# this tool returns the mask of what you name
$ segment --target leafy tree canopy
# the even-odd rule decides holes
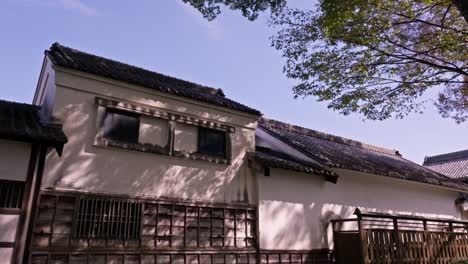
[[[423,94],[430,90],[436,91],[439,95],[435,103],[443,117],[452,117],[458,122],[464,122],[468,117],[468,110],[463,104],[462,87],[466,84],[468,73],[468,24],[459,5],[463,1],[453,0],[319,0],[315,9],[311,10],[294,9],[286,7],[286,1],[224,1],[182,0],[198,8],[207,18],[212,19],[219,13],[219,5],[226,5],[233,9],[239,9],[250,19],[255,19],[259,13],[271,8],[272,14],[271,25],[278,29],[278,33],[272,37],[272,46],[281,51],[286,61],[284,68],[287,77],[297,80],[297,84],[292,88],[296,97],[314,96],[320,101],[328,102],[328,107],[346,115],[352,113],[361,113],[366,119],[381,120],[391,117],[403,117],[412,112],[420,112],[425,101],[421,99]]]
[[[185,3],[188,3],[198,10],[207,19],[211,21],[217,17],[221,12],[221,6],[225,6],[233,10],[240,10],[243,16],[247,17],[250,20],[255,20],[261,12],[268,10],[275,12],[282,9],[286,4],[286,0],[181,0]]]

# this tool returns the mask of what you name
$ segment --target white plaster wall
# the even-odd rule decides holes
[[[31,153],[31,144],[22,142],[7,140],[0,140],[0,179],[22,181],[26,180],[28,166]]]
[[[360,173],[347,170],[338,170],[340,177],[337,184],[327,182],[320,176],[277,169],[272,169],[270,178],[258,174],[260,247],[264,249],[305,249],[328,248],[333,246],[331,228],[329,223],[331,219],[354,217],[353,212],[357,206],[364,211],[369,211],[418,215],[437,217],[459,218],[460,214],[454,203],[458,192],[429,185],[390,178],[382,176]]]
[[[181,123],[177,123],[175,127],[174,148],[175,150],[179,151],[183,151],[189,153],[193,153],[197,151],[198,141],[198,128],[195,126]]]
[[[11,263],[10,261],[13,253],[13,249],[11,248],[0,248],[0,263],[3,264],[7,264]]]
[[[168,121],[163,119],[149,117],[147,116],[141,116],[140,120],[139,141],[141,143],[147,143],[157,145],[163,147],[165,147],[168,142]]]
[[[57,88],[53,116],[63,123],[63,129],[69,140],[60,159],[55,152],[50,152],[47,157],[43,183],[43,187],[63,188],[95,192],[125,194],[158,197],[166,197],[219,202],[244,202],[255,203],[254,194],[254,184],[247,165],[247,152],[254,150],[254,134],[257,117],[223,110],[218,107],[215,109],[210,106],[169,96],[137,87],[102,79],[96,80],[64,72],[56,71],[56,82]],[[233,134],[232,165],[215,164],[204,161],[195,161],[160,155],[93,146],[93,142],[97,131],[96,119],[97,109],[94,96],[103,96],[111,99],[128,101],[134,104],[224,123],[236,127]]]
[[[52,62],[45,56],[43,63],[39,80],[37,86],[35,95],[33,100],[35,105],[41,105],[41,118],[44,123],[49,122],[52,114],[54,102],[56,94],[55,76],[55,72],[52,66]]]
[[[0,242],[14,242],[17,230],[18,220],[19,222],[19,216],[17,215],[0,215]]]

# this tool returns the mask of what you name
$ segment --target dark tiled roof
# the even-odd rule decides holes
[[[68,139],[63,132],[60,126],[54,125],[48,125],[42,124],[39,114],[40,107],[28,104],[19,103],[0,100],[0,138],[22,141],[30,142],[45,143],[57,148],[59,152]]]
[[[273,168],[277,168],[284,169],[301,172],[317,174],[325,177],[329,181],[336,183],[338,177],[335,173],[328,170],[324,167],[313,163],[309,163],[302,160],[298,160],[291,156],[281,152],[257,146],[255,153],[253,153],[255,160],[264,166]]]
[[[54,43],[49,50],[45,53],[52,61],[56,65],[112,79],[145,87],[154,90],[175,95],[231,109],[256,115],[261,115],[259,111],[234,101],[225,97],[223,91],[219,89],[212,88],[172,77],[116,61],[83,52]]]
[[[449,178],[403,158],[397,151],[363,143],[345,138],[335,136],[273,120],[265,119],[261,119],[258,125],[272,135],[314,159],[329,167],[340,168],[358,171],[413,181],[431,184],[468,191],[468,186],[461,182]]]
[[[425,158],[423,165],[432,170],[450,177],[455,178],[462,180],[468,180],[468,150],[460,151],[449,153],[433,156],[429,156]]]

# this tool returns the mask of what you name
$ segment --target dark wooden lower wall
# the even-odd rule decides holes
[[[116,264],[269,264],[331,264],[331,255],[329,249],[308,251],[272,250],[258,250],[257,242],[256,208],[249,205],[193,203],[186,202],[129,197],[113,197],[102,195],[67,192],[43,191],[40,198],[38,214],[35,220],[31,250],[31,264],[87,264],[91,263]],[[98,221],[105,221],[105,225],[96,228]],[[108,200],[119,201],[114,207]],[[137,219],[138,224],[131,224]]]
[[[137,254],[137,252],[114,253],[82,252],[67,253],[53,252],[33,252],[32,264],[88,264],[92,263],[101,264],[180,264],[280,264],[332,264],[331,252],[327,250],[299,251],[282,251],[261,251],[259,255],[257,252],[191,252],[187,251],[173,252],[145,252]]]
[[[254,252],[249,253],[243,252],[216,252],[218,253],[210,252],[197,253],[193,252],[165,252],[151,253],[149,252],[136,254],[136,252],[116,253],[118,252],[103,254],[105,253],[76,253],[70,254],[54,253],[50,252],[46,253],[33,253],[32,264],[81,264],[166,264],[239,264],[256,263],[256,253]]]
[[[329,264],[333,263],[333,259],[332,252],[328,249],[317,249],[312,251],[294,250],[264,250],[260,251],[260,264]]]

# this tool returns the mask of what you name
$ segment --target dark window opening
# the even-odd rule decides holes
[[[0,208],[5,208],[20,209],[22,204],[23,199],[24,187],[25,183],[20,181],[0,180]]]
[[[206,155],[218,157],[222,158],[226,158],[226,132],[207,128],[199,127],[198,132],[198,153]]]
[[[138,143],[139,129],[139,115],[137,114],[127,112],[113,109],[107,109],[104,122],[104,137],[113,140],[131,143]]]
[[[141,216],[142,210],[142,203],[137,201],[101,199],[79,199],[78,208],[76,215],[76,223],[74,231],[74,238],[96,238],[119,239],[138,239],[140,236]]]

